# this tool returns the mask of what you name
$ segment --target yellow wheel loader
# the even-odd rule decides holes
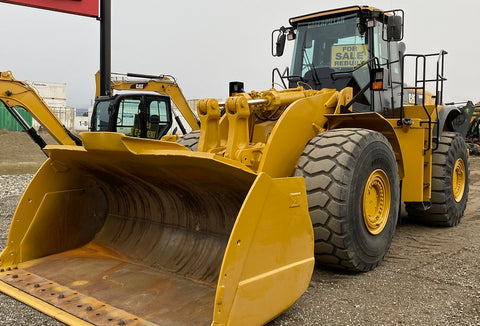
[[[273,55],[281,55],[287,38],[295,41],[292,67],[282,75],[275,71],[286,89],[237,94],[220,103],[214,99],[201,99],[197,107],[202,128],[186,136],[177,143],[129,137],[119,133],[95,132],[81,134],[83,146],[58,145],[46,147],[50,157],[37,173],[23,195],[13,218],[6,247],[1,255],[0,290],[68,324],[125,325],[261,325],[273,319],[295,302],[308,286],[316,259],[325,265],[366,272],[379,264],[387,252],[395,230],[401,202],[405,202],[410,213],[430,223],[451,226],[458,223],[464,212],[468,195],[469,163],[464,140],[452,128],[452,121],[459,113],[457,108],[442,105],[444,51],[427,55],[405,55],[399,45],[403,32],[403,12],[356,6],[309,14],[290,19],[290,26],[273,31]],[[421,99],[429,79],[421,68],[430,59],[436,62],[434,104]],[[404,73],[408,59],[412,59],[420,77],[411,87],[405,86]],[[414,95],[411,101],[403,95],[411,91]]]

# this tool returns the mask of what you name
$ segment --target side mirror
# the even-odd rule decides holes
[[[272,47],[271,49],[272,55],[278,57],[282,56],[284,51],[285,47],[286,40],[290,41],[295,40],[296,36],[294,27],[285,27],[283,26],[278,29],[274,30],[272,33],[272,39],[271,43]]]
[[[391,15],[393,16],[388,16],[387,21],[387,41],[399,41],[403,39],[403,21],[402,16],[396,15]]]
[[[286,40],[286,36],[285,31],[286,31],[285,27],[281,27],[281,28],[272,32],[272,55],[276,57],[278,57],[282,56],[284,51]],[[274,43],[275,35],[276,36],[275,45]]]
[[[284,51],[286,39],[286,35],[282,33],[277,39],[276,44],[276,56],[282,56]]]

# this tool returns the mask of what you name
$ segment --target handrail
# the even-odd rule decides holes
[[[448,53],[441,49],[439,53],[423,54],[405,54],[402,58],[402,85],[405,85],[405,62],[407,57],[415,57],[415,86],[405,86],[401,88],[401,104],[399,125],[402,125],[405,117],[404,114],[404,90],[414,90],[414,105],[418,105],[417,100],[419,90],[422,90],[422,106],[428,118],[428,121],[421,121],[420,124],[428,123],[428,143],[427,148],[424,148],[424,153],[432,148],[432,124],[437,124],[436,135],[436,142],[434,150],[438,148],[440,133],[438,126],[438,107],[443,101],[443,82],[447,79],[443,77],[444,73],[444,55]],[[425,101],[426,91],[426,83],[435,81],[435,112],[437,117],[437,121],[432,121],[432,118],[426,107]],[[427,69],[427,58],[437,56],[436,74],[434,79],[426,79]],[[422,64],[421,78],[419,78],[419,65]]]
[[[275,82],[275,72],[277,73],[280,78],[281,81],[285,90],[287,87],[284,81],[284,75],[283,77],[279,69],[280,68],[274,68],[272,71],[272,88],[274,88]],[[287,74],[288,72],[288,66],[287,68]]]
[[[299,78],[299,81],[304,82],[304,80],[302,76],[296,75],[289,75],[289,69],[287,66],[282,74],[279,69],[280,68],[274,68],[272,71],[272,88],[274,88],[275,82],[275,73],[277,73],[281,80],[283,85],[284,89],[287,89],[288,88],[284,81],[284,79],[297,78]]]

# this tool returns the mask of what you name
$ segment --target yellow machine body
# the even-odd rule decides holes
[[[387,252],[396,222],[399,201],[420,203],[429,202],[432,196],[432,127],[443,107],[425,102],[422,106],[404,105],[402,119],[381,115],[374,107],[368,112],[355,112],[352,107],[354,100],[353,88],[313,90],[303,88],[300,82],[296,88],[237,94],[220,103],[215,99],[201,99],[196,109],[201,123],[196,152],[178,143],[127,137],[118,133],[94,132],[81,134],[83,146],[59,145],[45,147],[50,157],[36,174],[22,197],[13,218],[6,247],[0,256],[0,290],[68,324],[128,325],[262,325],[273,319],[293,304],[307,288],[314,268],[315,239],[306,188],[315,182],[335,184],[329,194],[333,197],[361,199],[353,210],[363,217],[360,223],[341,221],[352,217],[343,201],[337,201],[333,212],[326,210],[321,213],[334,215],[339,250],[346,264],[336,266],[365,271],[375,267]],[[325,164],[347,165],[360,156],[348,156],[355,150],[383,146],[389,165],[368,171],[365,182],[355,180],[354,189],[343,185],[348,166],[325,182],[324,175],[316,173],[308,186],[303,177],[295,177],[306,149],[314,138],[320,139],[322,135],[331,135],[327,147],[317,147],[336,157]],[[348,230],[359,226],[366,240],[386,238],[379,251],[372,254],[374,261],[357,262],[358,254],[346,247],[355,240]],[[455,165],[455,201],[463,200],[468,171],[463,157]],[[323,189],[315,194],[318,206],[326,202]],[[354,144],[355,138],[365,142],[376,139],[363,147]],[[356,7],[337,12],[371,9]],[[345,131],[350,132],[350,142],[345,142]],[[319,150],[314,158],[320,160],[323,154]],[[300,18],[314,19],[322,13]]]
[[[50,157],[37,173],[23,195],[13,218],[7,245],[1,256],[0,290],[68,323],[108,324],[112,320],[134,325],[152,324],[161,325],[260,325],[272,319],[290,306],[306,290],[314,267],[312,230],[303,178],[292,176],[305,144],[316,135],[330,128],[348,127],[353,125],[380,131],[392,142],[404,185],[403,197],[418,201],[429,199],[429,191],[418,185],[429,176],[431,166],[412,153],[423,153],[428,132],[417,117],[411,126],[393,127],[389,120],[375,113],[355,114],[339,114],[341,107],[351,100],[353,89],[308,91],[299,88],[281,91],[271,90],[234,96],[226,100],[226,115],[220,118],[218,101],[211,99],[200,100],[198,111],[202,126],[197,153],[175,143],[133,138],[115,133],[81,133],[83,146],[56,145],[46,147]],[[256,121],[261,114],[278,115],[279,120],[263,122]],[[413,112],[424,111],[412,108]]]

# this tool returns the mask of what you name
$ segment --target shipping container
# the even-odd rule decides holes
[[[0,130],[2,129],[6,129],[12,131],[23,131],[22,127],[18,123],[7,110],[5,106],[1,101],[0,104]],[[17,107],[17,110],[24,119],[29,125],[32,125],[32,118],[30,114],[21,108]]]

